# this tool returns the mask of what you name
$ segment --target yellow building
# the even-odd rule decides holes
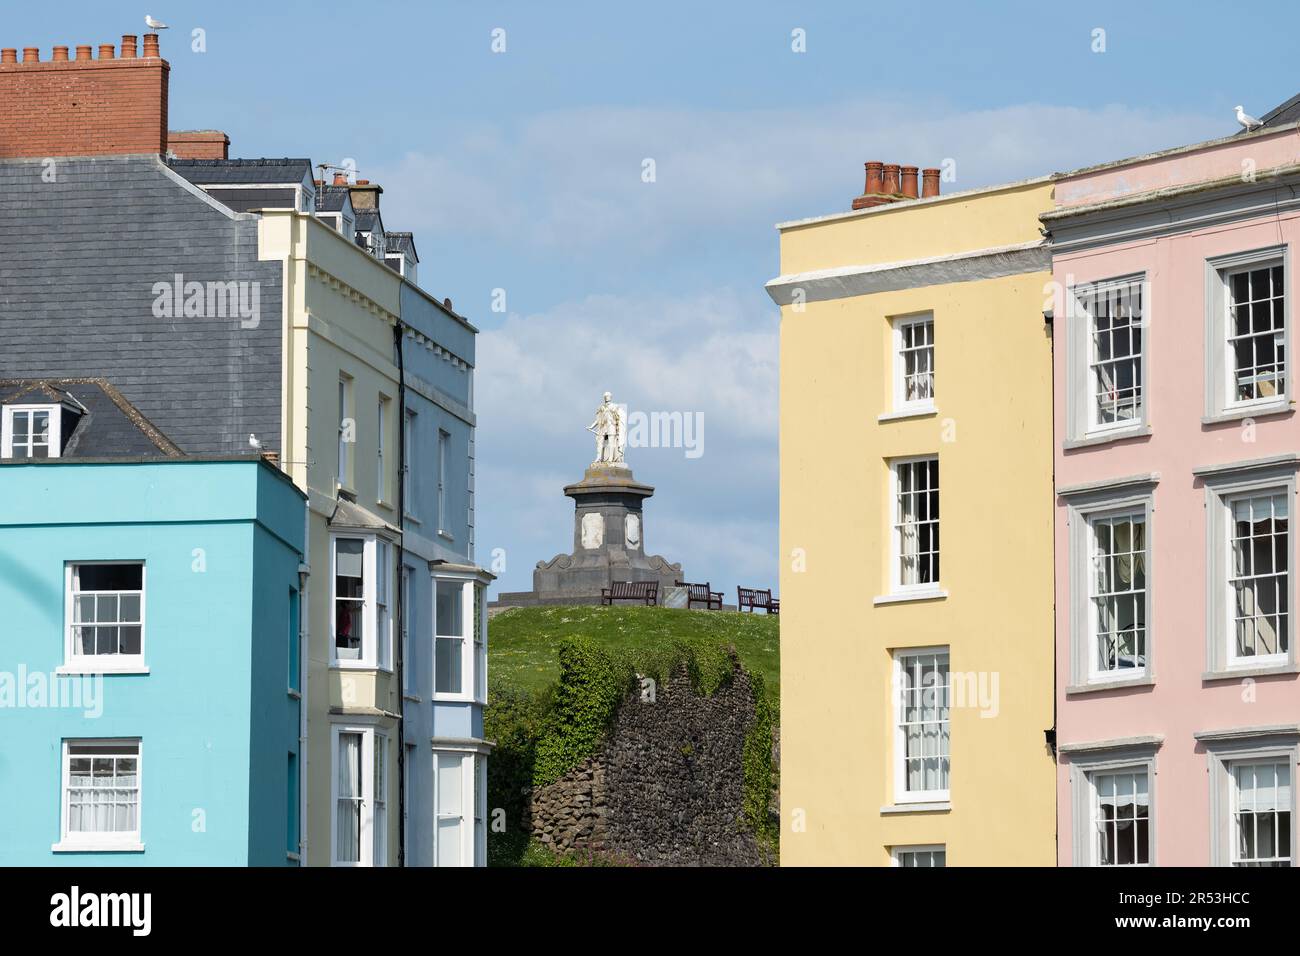
[[[1054,864],[1054,762],[1046,733],[1053,725],[1053,646],[1051,340],[1043,309],[1051,262],[1039,231],[1038,215],[1051,208],[1052,182],[1042,179],[949,195],[864,197],[873,207],[780,225],[782,274],[767,285],[781,308],[782,863],[792,865],[1050,865]]]

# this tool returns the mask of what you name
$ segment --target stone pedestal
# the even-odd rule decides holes
[[[500,594],[497,603],[514,605],[576,603],[594,603],[613,581],[658,581],[660,596],[682,578],[681,566],[657,555],[646,555],[644,548],[643,500],[653,495],[653,487],[636,481],[629,466],[619,463],[590,465],[579,482],[566,486],[563,493],[575,503],[573,551],[538,563],[533,574],[533,592]]]

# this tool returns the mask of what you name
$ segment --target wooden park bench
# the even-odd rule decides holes
[[[758,609],[764,609],[768,615],[779,615],[779,599],[773,599],[770,589],[754,589],[738,587],[738,610],[743,612],[747,607],[752,612]]]
[[[690,583],[676,580],[675,586],[688,589],[688,609],[698,604],[702,605],[709,610],[722,610],[723,593],[711,591],[709,582],[701,583]]]
[[[647,582],[611,582],[610,588],[602,588],[601,597],[601,605],[612,605],[615,600],[639,601],[648,606],[653,606],[657,604],[658,581],[649,581]]]

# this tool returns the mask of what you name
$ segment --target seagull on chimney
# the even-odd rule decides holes
[[[1242,105],[1237,105],[1235,109],[1237,121],[1247,132],[1260,127],[1264,124],[1260,120],[1244,112]]]
[[[263,448],[262,442],[258,439],[254,433],[250,433],[248,439],[249,446],[254,449],[260,452]]]
[[[168,25],[155,19],[150,15],[146,14],[145,19],[145,23],[150,29],[158,30],[169,29]]]

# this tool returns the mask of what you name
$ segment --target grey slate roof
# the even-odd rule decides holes
[[[172,159],[168,161],[171,168],[191,182],[204,185],[231,184],[296,184],[311,178],[311,164],[308,158],[263,158],[259,159],[235,159],[219,160],[197,159]]]
[[[0,380],[0,406],[8,404],[38,404],[44,402],[64,405],[61,458],[176,457],[181,454],[178,448],[150,422],[110,383],[101,379]]]
[[[382,221],[380,214],[375,210],[355,210],[355,221],[357,231],[366,232],[383,232]]]
[[[282,265],[258,259],[257,217],[233,214],[153,156],[107,156],[58,160],[56,181],[43,181],[41,159],[0,161],[0,338],[0,379],[98,378],[107,380],[149,421],[186,454],[247,453],[249,433],[257,434],[267,450],[278,451],[281,431]],[[255,321],[228,315],[174,316],[158,306],[180,274],[186,283],[246,283],[260,292]]]
[[[1265,127],[1274,127],[1300,121],[1300,94],[1297,94],[1259,118]]]
[[[318,212],[339,212],[350,203],[350,191],[347,187],[328,185],[316,186],[316,208]]]
[[[408,253],[418,262],[419,258],[416,252],[413,234],[409,232],[390,232],[385,232],[385,242],[387,253]]]

